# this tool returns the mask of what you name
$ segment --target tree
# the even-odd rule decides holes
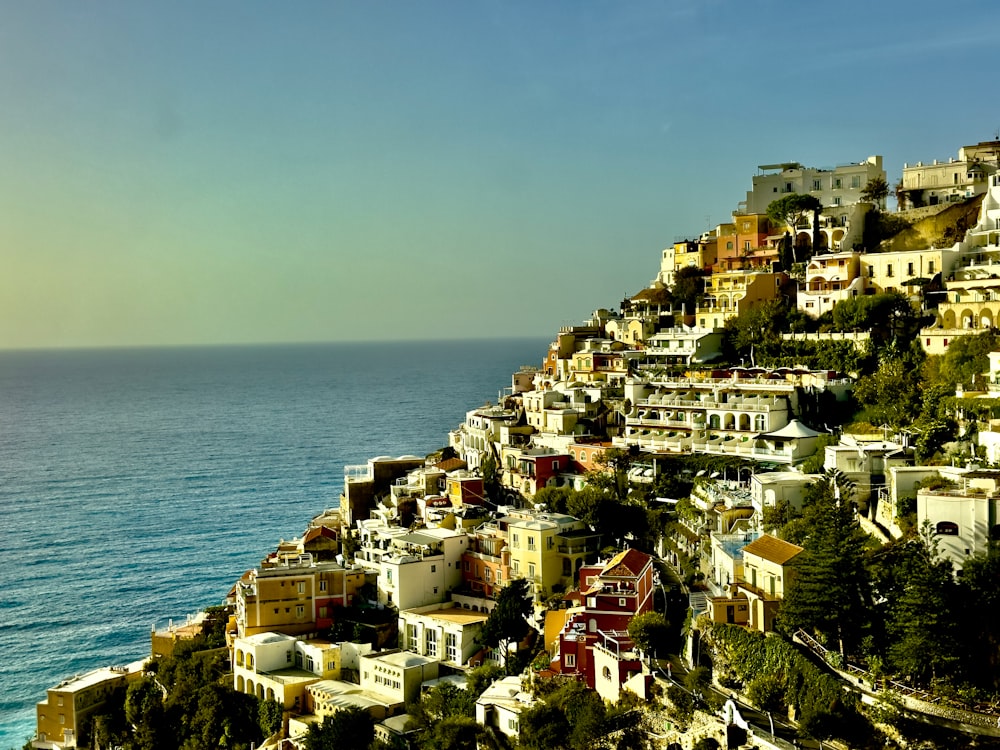
[[[723,347],[727,359],[732,362],[743,360],[749,365],[775,353],[781,346],[781,334],[789,329],[788,321],[789,305],[784,299],[772,299],[757,304],[725,322]]]
[[[496,460],[491,454],[486,454],[481,461],[481,471],[483,479],[483,490],[486,497],[489,501],[495,505],[501,504],[503,500],[503,489],[500,478]]]
[[[433,724],[433,725],[420,739],[419,746],[427,750],[477,750],[479,737],[483,732],[484,728],[476,722],[475,718],[468,716],[449,716]]]
[[[1000,335],[994,330],[989,330],[976,334],[958,336],[952,341],[945,354],[927,358],[929,363],[925,367],[925,378],[931,384],[941,385],[952,391],[960,384],[966,387],[975,387],[975,382],[989,367],[989,353],[1000,347]]]
[[[874,204],[876,208],[880,210],[885,208],[884,202],[889,193],[889,185],[883,176],[877,176],[870,179],[866,184],[862,190],[861,195],[862,200]]]
[[[566,742],[570,730],[569,723],[565,715],[558,707],[545,702],[541,702],[520,713],[519,724],[520,746],[529,750],[555,750],[568,747]]]
[[[325,716],[322,722],[310,725],[305,742],[306,750],[367,750],[374,739],[374,721],[370,714],[363,708],[351,706],[339,710],[332,714]]]
[[[597,488],[623,503],[627,501],[630,488],[628,473],[634,460],[634,454],[628,450],[612,447],[602,452],[597,458],[599,469],[589,472],[586,477],[588,486]]]
[[[865,408],[863,415],[870,423],[877,425],[889,424],[894,427],[908,426],[920,412],[922,383],[918,369],[903,358],[885,358],[873,374],[861,377],[857,382],[853,391],[853,395],[857,402]]]
[[[996,627],[1000,619],[1000,553],[994,542],[987,551],[966,560],[961,570],[959,581],[964,608],[960,615],[963,631],[961,645],[964,652],[962,661],[971,682],[982,689],[994,692],[1000,689],[1000,628]]]
[[[813,233],[812,246],[814,250],[818,243],[817,233],[818,227],[818,216],[822,209],[822,204],[818,199],[811,195],[791,193],[771,202],[766,209],[767,216],[774,222],[786,225],[793,234],[798,226],[808,215],[813,217]],[[794,248],[793,237],[786,234],[786,244],[791,242]],[[793,251],[793,261],[798,262],[806,259],[795,256]]]
[[[700,299],[704,293],[704,283],[705,273],[700,267],[688,266],[677,271],[674,276],[674,283],[670,291],[676,306],[682,306],[687,315],[693,315]]]
[[[282,724],[284,707],[282,703],[273,699],[268,699],[261,702],[258,710],[259,724],[264,738],[268,738],[280,729]]]
[[[532,600],[529,593],[531,583],[526,579],[515,579],[502,589],[497,597],[496,605],[483,625],[480,635],[481,643],[490,648],[502,647],[505,666],[507,666],[509,654],[509,643],[518,642],[526,636],[530,627],[527,618],[532,613]]]
[[[650,611],[634,616],[629,622],[627,628],[628,633],[637,648],[649,657],[655,658],[659,646],[664,644],[669,636],[669,624],[664,616],[658,612]]]
[[[906,546],[905,568],[902,591],[890,607],[890,641],[889,654],[891,666],[909,677],[911,681],[927,684],[938,678],[951,673],[959,662],[958,590],[954,580],[951,563],[939,557],[935,536],[928,521],[918,537]]]
[[[154,677],[147,676],[129,685],[126,696],[125,707],[125,719],[133,728],[133,747],[137,750],[158,750],[162,748],[177,747],[178,743],[166,716],[163,690]]]
[[[779,615],[782,628],[790,634],[801,628],[820,635],[837,649],[843,657],[860,643],[869,612],[870,586],[864,562],[864,534],[860,529],[853,506],[846,500],[836,496],[833,482],[819,481],[811,485],[807,491],[804,520],[807,530],[803,551],[794,560],[795,575],[788,586]]]

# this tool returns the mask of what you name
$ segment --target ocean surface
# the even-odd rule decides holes
[[[234,581],[284,538],[299,537],[314,514],[338,504],[345,464],[360,464],[377,455],[425,454],[447,445],[447,433],[461,422],[466,411],[495,399],[521,365],[540,365],[547,341],[525,340],[193,348],[0,352],[0,749],[20,748],[34,730],[35,704],[59,680],[103,665],[124,664],[148,655],[150,629],[222,601]]]

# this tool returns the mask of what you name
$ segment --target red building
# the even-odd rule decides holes
[[[583,566],[579,571],[580,588],[583,598],[583,607],[569,618],[559,637],[559,654],[552,664],[553,671],[569,675],[576,675],[591,687],[595,686],[593,649],[595,645],[618,654],[630,652],[633,645],[627,634],[628,623],[634,616],[651,610],[653,606],[653,557],[636,550],[630,549],[619,554],[603,565]],[[630,661],[623,669],[634,670],[635,666]]]

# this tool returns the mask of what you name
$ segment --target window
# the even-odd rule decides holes
[[[565,663],[567,667],[575,667],[576,662],[575,658],[575,654],[569,653],[571,654],[566,654],[565,659]]]
[[[419,649],[418,632],[417,626],[413,624],[407,625],[408,650],[409,650],[417,654]]]
[[[485,580],[490,583],[492,573],[490,568],[488,566],[485,570]]]
[[[445,641],[446,643],[446,658],[451,661],[455,662],[459,661],[458,642],[457,635],[454,633],[447,633]]]
[[[821,181],[818,179],[814,179],[813,182],[813,188],[811,188],[815,191],[821,190]]]
[[[619,602],[618,602],[620,607],[625,607],[628,601],[624,598],[619,598]]]
[[[744,249],[747,253],[748,252],[752,249],[751,246],[751,241],[746,239],[744,245]]]
[[[851,179],[851,188],[860,188],[860,175],[854,175]]]
[[[604,666],[602,671],[602,675],[605,680],[610,681],[612,678],[612,674],[610,669],[608,666]]]
[[[928,272],[932,274],[935,273],[935,264],[933,260],[929,260],[931,261],[928,261]]]
[[[907,265],[907,274],[911,277],[914,273],[914,265],[911,261]]]
[[[515,532],[512,537],[512,546],[515,548],[519,548],[519,535]]]
[[[496,572],[496,582],[498,585],[502,583],[502,572],[498,569]]]
[[[304,606],[302,605],[297,605],[296,608],[296,616],[301,619],[304,615]]]
[[[426,655],[432,657],[437,657],[438,653],[438,648],[437,631],[433,629],[426,630]]]
[[[305,582],[303,581],[299,581],[301,582],[297,582],[297,587],[298,593],[303,594],[305,593]]]
[[[529,577],[533,579],[534,578],[536,574],[536,570],[535,565],[534,563],[529,563],[528,568],[528,573]]]
[[[286,650],[286,663],[291,663],[292,659],[292,655],[290,650]]]
[[[836,196],[833,200],[833,205],[839,206],[842,205],[842,199],[840,196]]]
[[[470,571],[470,563],[467,559],[464,562],[464,569],[466,572]]]
[[[319,589],[322,593],[323,592],[327,591],[327,581],[323,580],[321,580],[319,584]]]
[[[886,269],[886,276],[889,277],[893,277],[893,268],[892,264],[887,264]]]
[[[527,548],[529,551],[533,551],[536,549],[535,538],[534,534],[527,537]]]
[[[432,564],[431,567],[431,572],[434,573],[436,572],[436,564]]]
[[[957,536],[959,533],[959,528],[956,523],[948,521],[941,521],[936,524],[936,533],[942,535],[950,535]]]
[[[733,248],[733,242],[731,241],[727,241],[727,246],[726,244],[727,250],[732,250]]]
[[[842,182],[841,178],[835,178],[834,181],[834,185],[833,185],[835,189],[841,189],[842,187]]]

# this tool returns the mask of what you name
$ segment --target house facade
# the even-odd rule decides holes
[[[316,631],[332,626],[334,607],[349,606],[365,580],[364,571],[360,569],[346,569],[337,562],[316,562],[307,554],[293,560],[287,559],[281,563],[264,565],[245,574],[235,587],[235,615],[238,637],[244,637],[272,631],[294,635]]]

